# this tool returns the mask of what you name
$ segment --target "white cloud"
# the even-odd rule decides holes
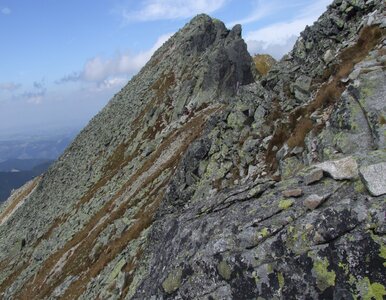
[[[140,10],[132,11],[125,9],[120,12],[126,21],[151,21],[158,20],[188,18],[200,13],[211,13],[223,7],[228,0],[146,0]]]
[[[277,44],[273,43],[267,43],[263,41],[255,40],[251,40],[247,41],[248,50],[251,55],[258,54],[269,54],[273,57],[278,60],[282,58],[284,54],[285,54],[292,50],[293,47],[298,37],[294,35],[293,36],[288,38],[284,43]]]
[[[46,95],[47,90],[45,86],[45,82],[43,78],[41,81],[37,81],[33,82],[33,90],[24,92],[21,96],[22,98],[26,99],[27,103],[34,104],[40,104],[43,102]]]
[[[325,10],[327,6],[332,1],[328,0],[317,0],[300,11],[296,19],[272,24],[254,31],[246,32],[245,39],[248,45],[249,52],[252,54],[259,53],[268,53],[279,59],[291,49],[300,33],[304,30],[307,25],[312,25]]]
[[[1,13],[5,15],[7,15],[11,14],[11,9],[7,7],[3,7],[2,9],[1,7]]]
[[[95,92],[100,92],[102,91],[114,89],[122,87],[123,85],[127,83],[129,78],[127,77],[120,77],[116,76],[118,77],[114,77],[106,79],[98,83],[97,84],[95,87],[91,87],[90,91]]]
[[[16,90],[20,88],[22,86],[19,84],[17,84],[13,82],[2,82],[4,83],[0,83],[0,92],[1,90],[11,92]]]
[[[127,81],[129,77],[139,71],[141,67],[145,65],[152,55],[172,34],[166,34],[159,37],[151,49],[135,54],[129,52],[116,54],[114,57],[108,58],[97,56],[91,59],[86,62],[82,71],[78,72],[74,72],[60,79],[57,83],[74,82],[81,81],[94,83],[101,89],[111,88],[118,85],[123,85],[123,83]]]
[[[40,93],[29,93],[28,95],[24,95],[27,100],[27,103],[32,104],[38,105],[42,103],[44,99],[44,94]]]
[[[255,22],[268,17],[276,13],[277,12],[282,11],[286,9],[297,7],[301,7],[301,0],[286,1],[278,0],[272,0],[268,1],[264,0],[255,0],[254,3],[254,7],[249,15],[244,18],[228,23],[226,27],[232,27],[237,24],[243,25]]]
[[[312,24],[314,20],[313,18],[307,18],[305,19],[301,19],[288,22],[278,23],[268,26],[258,30],[247,33],[245,39],[248,41],[260,41],[266,44],[267,46],[271,44],[278,45],[285,45],[289,39],[294,36],[298,36],[302,30],[306,27],[306,25]]]

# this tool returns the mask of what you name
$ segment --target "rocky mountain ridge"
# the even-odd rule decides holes
[[[0,210],[0,296],[5,299],[250,299],[262,298],[347,299],[358,297],[364,299],[381,299],[386,294],[384,286],[385,240],[385,140],[385,58],[385,2],[378,0],[335,0],[317,22],[302,33],[293,50],[260,79],[242,38],[240,25],[228,31],[223,23],[204,15],[197,16],[159,49],[145,67],[109,103],[89,124],[47,173],[16,192]]]

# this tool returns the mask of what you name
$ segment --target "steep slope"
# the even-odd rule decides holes
[[[86,128],[81,133],[58,161],[43,177],[39,185],[20,209],[15,212],[0,229],[1,290],[6,298],[15,295],[20,298],[41,298],[51,295],[61,295],[65,298],[78,296],[94,283],[102,284],[106,290],[110,284],[107,280],[112,267],[126,256],[139,257],[150,225],[172,175],[186,149],[202,132],[209,117],[221,110],[236,92],[239,86],[253,81],[251,69],[252,61],[240,36],[241,32],[238,25],[230,32],[220,21],[215,21],[204,15],[199,15],[156,52],[150,61]],[[94,282],[97,273],[105,277],[102,282]],[[93,289],[97,295],[101,289]]]
[[[313,299],[349,298],[380,299],[385,295],[385,193],[386,179],[385,122],[386,108],[385,97],[386,21],[384,1],[346,1],[336,0],[314,25],[303,32],[292,51],[258,82],[253,82],[255,71],[238,25],[229,32],[223,24],[204,15],[197,16],[158,50],[149,62],[82,132],[59,160],[45,175],[14,194],[0,212],[0,294],[6,299],[78,298],[85,299],[254,299],[258,298]]]

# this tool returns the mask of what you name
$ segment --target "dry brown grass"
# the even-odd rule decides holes
[[[50,294],[57,285],[69,275],[77,275],[81,274],[81,278],[73,284],[73,288],[69,289],[67,293],[74,293],[71,297],[81,293],[89,279],[104,268],[115,256],[121,249],[118,245],[127,245],[128,240],[134,239],[149,225],[149,221],[152,217],[151,213],[146,216],[141,216],[141,220],[134,224],[123,237],[124,243],[117,243],[117,249],[113,251],[109,248],[100,249],[99,254],[111,253],[111,255],[101,255],[97,261],[90,261],[89,254],[98,236],[109,223],[122,216],[129,206],[137,204],[138,200],[133,203],[130,199],[114,211],[115,202],[132,183],[152,166],[152,162],[162,151],[165,147],[161,147],[130,179],[93,217],[65,246],[54,253],[45,261],[34,279],[30,279],[19,293],[18,298],[23,299],[39,298]],[[117,173],[121,169],[137,156],[139,147],[131,156],[125,158],[125,151],[129,142],[133,140],[144,126],[145,117],[152,108],[161,102],[175,82],[174,74],[170,73],[156,82],[153,86],[156,91],[156,97],[145,106],[132,123],[132,133],[127,142],[120,144],[109,158],[103,170],[104,176],[94,184],[78,202],[76,206],[79,210],[81,205],[91,200],[101,188],[105,186]],[[71,260],[66,263],[61,274],[47,283],[47,275],[65,253],[75,246],[79,246],[76,252],[71,256]],[[33,246],[35,247],[43,240],[49,238],[53,231],[66,221],[69,216],[65,215],[55,219],[45,234],[36,241]],[[138,189],[139,190],[148,186],[164,171],[178,163],[181,153],[177,153],[173,160],[161,170],[143,182]],[[12,273],[0,287],[0,292],[5,290],[20,274],[28,264],[24,264]],[[98,221],[105,215],[109,215],[108,220],[98,225]],[[158,186],[157,197],[162,197],[163,193]],[[146,138],[153,138],[156,132],[151,132]],[[91,265],[93,266],[85,273],[81,271]],[[171,137],[163,144],[173,141],[175,137]],[[158,123],[158,130],[162,130],[162,125]]]
[[[163,192],[174,170],[187,148],[201,133],[209,115],[216,112],[219,108],[212,108],[204,111],[191,119],[181,128],[177,131],[172,133],[150,157],[144,164],[129,180],[94,216],[65,246],[54,253],[46,260],[34,278],[29,280],[17,296],[21,299],[36,298],[43,298],[49,296],[55,288],[69,276],[74,275],[80,275],[79,279],[72,283],[62,299],[73,299],[82,294],[88,282],[102,271],[132,240],[137,238],[152,223],[154,214],[163,196]],[[146,202],[140,209],[134,217],[136,221],[123,235],[99,250],[100,255],[90,259],[89,254],[95,245],[97,238],[104,229],[115,220],[121,218],[128,208],[136,205],[145,198]],[[128,199],[115,209],[115,201],[135,182],[152,167],[154,163],[171,144],[182,135],[186,138],[174,154],[157,169],[142,180],[140,185],[130,194],[135,195],[141,190],[150,189],[150,193],[146,197]],[[50,278],[50,282],[47,282],[47,276],[62,257],[66,253],[76,245],[77,249],[63,267],[62,271]],[[169,176],[159,185],[154,187],[153,182],[165,171],[169,171]],[[106,214],[108,218],[102,223],[98,223]]]
[[[15,270],[10,274],[7,277],[1,284],[0,287],[0,295],[13,283],[28,266],[29,264],[28,262],[24,262],[19,266],[17,266]]]
[[[169,73],[160,78],[153,84],[152,89],[155,91],[158,98],[163,98],[170,89],[174,86],[176,81],[175,76],[173,72],[169,72]]]
[[[276,152],[274,151],[273,150],[275,146],[279,149],[282,147],[284,141],[288,138],[288,134],[289,130],[288,129],[284,124],[280,124],[280,126],[276,128],[276,129],[270,142],[266,153],[266,162],[269,167],[273,170],[277,168]]]
[[[314,100],[307,105],[296,109],[286,116],[282,111],[275,111],[275,115],[279,114],[281,118],[288,117],[289,125],[283,125],[277,129],[267,151],[266,162],[270,167],[272,172],[276,171],[278,163],[272,149],[275,145],[279,148],[286,143],[291,147],[300,146],[304,146],[304,138],[313,130],[318,133],[321,129],[321,124],[314,125],[310,118],[311,114],[320,109],[324,109],[336,103],[340,98],[346,86],[341,80],[349,75],[352,72],[354,65],[363,60],[374,47],[379,43],[381,38],[386,34],[386,30],[375,26],[363,28],[360,33],[356,44],[343,50],[339,56],[336,64],[325,71],[321,78],[316,78],[313,82],[325,82],[320,88]],[[332,78],[327,82],[328,78]]]
[[[276,62],[276,60],[271,56],[267,54],[257,54],[253,56],[253,60],[255,64],[257,70],[260,75],[264,76],[269,72],[272,67]]]
[[[297,123],[295,128],[292,133],[290,137],[288,138],[287,143],[290,148],[303,145],[306,136],[313,128],[313,122],[308,118],[301,118]]]

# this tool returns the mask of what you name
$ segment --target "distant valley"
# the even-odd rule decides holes
[[[72,140],[74,136],[60,136],[58,137],[41,138],[29,139],[5,140],[0,140],[0,163],[7,160],[18,159],[48,159],[53,160],[57,158],[64,150],[67,146]]]
[[[12,190],[20,187],[33,178],[40,175],[46,171],[53,161],[51,160],[27,159],[25,160],[10,160],[0,163],[0,202],[5,201],[10,195]],[[42,161],[38,164],[35,164],[40,161]],[[20,167],[19,169],[16,167]]]
[[[28,181],[45,172],[48,168],[63,152],[66,147],[70,144],[77,132],[75,129],[64,133],[56,134],[47,134],[33,137],[20,135],[15,138],[0,137],[0,203],[6,200],[14,189],[18,188]]]

